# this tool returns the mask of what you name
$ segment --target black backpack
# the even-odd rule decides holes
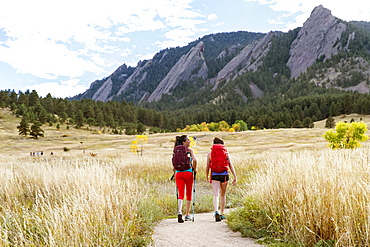
[[[178,171],[182,171],[187,170],[191,168],[190,159],[190,154],[188,151],[188,147],[184,145],[179,145],[175,147],[173,153],[172,162],[174,169]]]

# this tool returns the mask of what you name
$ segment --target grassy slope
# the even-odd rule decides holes
[[[20,118],[16,118],[11,112],[4,110],[0,110],[0,155],[14,155],[18,156],[29,155],[30,152],[42,151],[50,156],[50,151],[57,155],[67,155],[69,156],[85,152],[90,153],[98,153],[98,155],[109,155],[124,152],[129,152],[131,142],[136,136],[103,134],[94,134],[93,131],[71,128],[68,131],[63,124],[59,130],[54,126],[45,125],[42,127],[45,132],[45,137],[40,137],[37,141],[28,137],[19,136],[17,127],[20,122]],[[208,152],[212,139],[216,136],[223,138],[229,148],[230,152],[259,151],[268,150],[314,148],[318,148],[325,147],[326,143],[322,135],[328,130],[324,128],[325,120],[315,123],[315,128],[311,129],[278,129],[254,131],[248,131],[240,133],[211,132],[205,133],[197,133],[195,132],[187,134],[197,137],[197,151],[204,154]],[[144,151],[151,153],[160,152],[171,153],[173,144],[174,136],[181,133],[169,133],[165,134],[155,134],[149,136],[148,144],[145,144]],[[370,123],[370,116],[361,116],[357,114],[351,114],[351,115],[335,117],[336,123],[340,121],[350,121],[352,118],[358,121],[362,120],[369,125]],[[71,152],[63,152],[63,147],[70,148]]]

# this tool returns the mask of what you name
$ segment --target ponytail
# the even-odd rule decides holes
[[[185,142],[187,137],[187,135],[183,135],[181,136],[176,136],[175,147],[179,145],[183,145],[183,142]]]

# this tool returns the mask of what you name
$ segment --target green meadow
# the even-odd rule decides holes
[[[223,138],[232,157],[238,176],[238,184],[228,188],[228,207],[233,208],[226,222],[232,230],[240,231],[243,235],[259,239],[266,245],[271,241],[271,246],[370,246],[369,204],[370,178],[369,157],[369,141],[363,143],[362,147],[354,150],[331,150],[322,136],[327,130],[322,122],[315,123],[314,129],[281,129],[249,131],[232,133],[215,132],[170,133],[148,135],[148,142],[143,145],[142,155],[130,152],[130,146],[136,136],[100,134],[95,130],[87,130],[44,125],[45,136],[35,140],[19,136],[16,128],[20,120],[6,111],[1,111],[0,126],[0,197],[0,246],[146,246],[152,243],[153,227],[162,219],[176,216],[176,195],[174,182],[169,180],[172,174],[171,159],[175,135],[186,134],[197,138],[195,149],[198,160],[198,167],[195,209],[197,213],[213,211],[211,186],[205,180],[205,162],[214,136]],[[366,116],[351,115],[336,117],[336,121],[362,120],[369,125],[370,119]],[[43,151],[43,155],[29,155],[35,153]]]

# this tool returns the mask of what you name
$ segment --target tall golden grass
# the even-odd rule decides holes
[[[170,153],[151,153],[146,155],[122,154],[92,157],[87,154],[74,157],[10,157],[0,165],[0,194],[2,198],[0,204],[1,246],[144,246],[149,244],[154,223],[166,216],[175,215],[176,199],[174,183],[169,180],[171,174]],[[370,246],[369,225],[370,208],[369,201],[370,169],[368,165],[369,154],[366,147],[356,150],[305,149],[276,151],[272,150],[240,151],[231,154],[239,176],[239,186],[229,186],[228,202],[233,206],[242,205],[245,199],[252,197],[269,218],[269,227],[275,230],[275,236],[294,241],[304,246],[312,246],[321,240],[334,240],[337,246]],[[204,180],[205,151],[198,154],[199,164],[198,171],[196,212],[212,211],[212,195],[210,187]]]
[[[20,160],[14,159],[3,163],[0,167],[1,201],[0,205],[1,239],[0,246],[144,246],[150,242],[150,224],[161,218],[162,214],[155,214],[144,209],[146,205],[146,198],[150,198],[149,191],[144,189],[146,185],[144,180],[132,178],[124,172],[125,166],[118,162],[107,159],[97,159],[85,157],[77,157],[73,159],[46,159]]]
[[[38,141],[20,138],[14,130],[10,133],[4,123],[0,131],[0,157],[1,161],[0,170],[0,246],[145,246],[150,244],[153,227],[158,220],[176,215],[176,196],[174,183],[168,179],[173,175],[170,162],[175,134],[162,134],[150,135],[142,156],[129,153],[129,146],[134,136],[93,135],[81,130],[47,130],[48,136]],[[370,246],[369,203],[370,175],[368,145],[355,150],[329,150],[322,135],[327,130],[317,128],[313,129],[289,129],[250,131],[239,133],[191,133],[197,136],[197,148],[198,168],[196,194],[196,212],[212,211],[212,193],[210,184],[206,182],[204,174],[206,155],[215,136],[223,138],[232,157],[238,176],[238,186],[228,186],[228,204],[232,207],[240,207],[238,213],[227,218],[231,226],[236,217],[243,227],[263,228],[273,236],[305,246],[312,246],[321,241],[339,246]],[[29,151],[44,150],[45,156],[29,157]],[[71,148],[70,152],[61,151],[63,147]],[[90,152],[97,153],[95,157],[89,156]],[[66,133],[71,137],[60,137]],[[253,213],[253,218],[247,218]]]
[[[132,154],[121,154],[92,157],[86,153],[74,157],[66,156],[46,156],[17,158],[9,157],[0,165],[0,193],[1,197],[0,206],[0,219],[1,231],[0,246],[146,246],[152,242],[151,234],[155,223],[166,216],[175,216],[177,202],[174,182],[169,180],[172,174],[170,155],[161,153],[139,156]],[[207,184],[203,181],[199,181],[196,212],[210,211],[212,205],[210,189],[203,189]],[[204,158],[200,157],[200,161],[204,163]]]
[[[252,198],[259,203],[259,209],[266,213],[269,219],[269,228],[273,229],[275,237],[279,237],[292,240],[302,246],[313,246],[318,243],[335,243],[335,246],[370,246],[370,226],[369,222],[370,216],[370,179],[369,152],[367,148],[352,150],[313,150],[281,152],[271,152],[260,162],[261,166],[253,176],[253,180],[249,185],[245,195]]]

